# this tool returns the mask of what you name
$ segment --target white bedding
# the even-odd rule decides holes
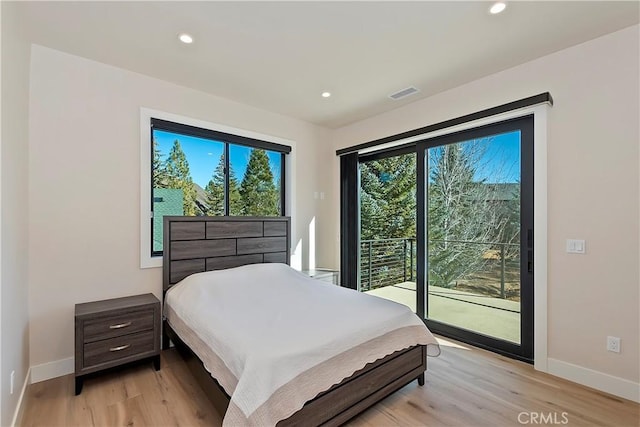
[[[185,343],[189,345],[203,362],[206,368],[232,398],[223,422],[225,426],[248,425],[273,425],[302,408],[305,402],[370,363],[396,351],[418,344],[426,344],[430,355],[440,354],[437,342],[421,320],[405,306],[386,300],[312,279],[283,264],[256,264],[230,269],[194,274],[175,285],[167,292],[165,310],[168,322]]]

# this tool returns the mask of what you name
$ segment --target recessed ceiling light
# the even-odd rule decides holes
[[[181,33],[178,37],[180,41],[186,44],[190,44],[193,43],[193,37],[189,34],[185,33]]]
[[[322,97],[327,98],[331,96],[331,93],[330,92],[326,92],[326,91],[321,94]]]
[[[498,14],[504,11],[506,7],[506,3],[502,2],[497,2],[491,6],[490,10],[489,10],[491,14]]]

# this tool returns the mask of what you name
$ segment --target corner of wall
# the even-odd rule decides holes
[[[14,413],[11,425],[13,427],[22,425],[22,421],[26,404],[26,400],[25,396],[27,396],[28,390],[31,383],[31,368],[29,368],[22,387]]]
[[[0,425],[9,425],[20,407],[25,388],[22,395],[8,389],[13,373],[14,387],[28,383],[29,368],[28,287],[28,225],[27,221],[28,207],[28,163],[30,44],[25,36],[21,16],[21,5],[17,2],[1,2],[1,48],[2,52],[1,75],[2,92],[1,99],[1,136],[2,142],[0,158],[0,228],[2,235],[1,245],[0,272],[1,289],[0,314]]]

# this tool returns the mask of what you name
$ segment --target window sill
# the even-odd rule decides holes
[[[140,267],[141,269],[162,267],[163,263],[162,262],[163,260],[161,256],[152,257],[148,256],[144,257],[141,257]]]

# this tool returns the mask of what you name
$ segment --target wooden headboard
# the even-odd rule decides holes
[[[248,264],[275,262],[290,264],[290,217],[208,217],[186,216],[165,216],[163,224],[163,290],[165,291],[173,285],[189,275],[200,272],[236,267]]]

